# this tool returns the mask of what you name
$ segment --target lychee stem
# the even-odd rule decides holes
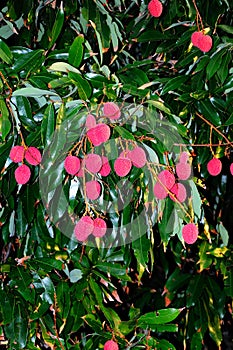
[[[202,30],[203,31],[204,31],[204,27],[203,23],[202,18],[198,9],[197,4],[196,6],[196,2],[197,1],[193,0],[193,2],[197,15],[197,21],[198,31],[199,29],[198,18],[198,16],[201,24]]]

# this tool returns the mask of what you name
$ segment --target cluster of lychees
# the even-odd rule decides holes
[[[42,160],[41,154],[38,148],[34,147],[30,147],[22,146],[17,145],[12,148],[9,156],[11,160],[15,163],[23,163],[17,167],[14,174],[15,176],[16,182],[19,184],[26,184],[29,180],[31,175],[31,171],[29,166],[25,164],[23,162],[26,160],[28,164],[35,166],[39,165],[41,162],[41,158]]]
[[[219,175],[221,173],[222,169],[222,163],[220,159],[215,157],[214,156],[207,164],[207,169],[210,175],[215,176]],[[233,163],[231,163],[230,166],[230,172],[232,176],[233,174]]]

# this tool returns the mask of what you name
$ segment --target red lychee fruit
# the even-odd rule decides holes
[[[200,47],[198,45],[199,40],[205,35],[200,31],[196,31],[194,32],[193,32],[191,36],[191,40],[192,44],[196,47]]]
[[[230,172],[232,176],[233,174],[233,163],[231,163],[230,168]]]
[[[222,167],[222,163],[220,159],[216,158],[212,158],[207,164],[207,169],[210,175],[215,176],[219,175],[221,173]]]
[[[96,220],[95,218],[93,222],[94,224],[94,228],[92,234],[96,237],[103,237],[106,233],[107,229],[107,225],[105,221],[104,220],[100,218],[96,218]]]
[[[175,183],[175,177],[173,173],[172,173],[168,170],[162,170],[158,175],[158,183],[163,184],[169,191],[172,188]]]
[[[111,168],[107,157],[106,156],[102,156],[102,166],[99,172],[100,175],[105,177],[109,175],[111,171]]]
[[[84,176],[84,163],[85,163],[83,159],[80,159],[80,168],[76,174],[74,175],[81,178]]]
[[[127,175],[130,171],[132,166],[132,163],[130,159],[126,158],[123,158],[119,157],[115,160],[114,165],[114,169],[116,173],[118,176],[123,177]]]
[[[114,341],[112,340],[108,340],[104,345],[104,350],[119,350],[118,344]]]
[[[86,158],[85,159],[85,165],[86,169],[92,173],[98,173],[102,166],[102,161],[101,156],[100,156],[97,154],[88,154]]]
[[[74,230],[74,234],[76,238],[76,239],[82,242],[86,241],[89,235],[93,232],[94,226],[94,224],[92,218],[88,216],[83,216],[77,223],[75,226]]]
[[[91,115],[93,114],[88,114],[87,116],[85,125],[87,129],[88,130],[96,126],[96,120],[95,116]]]
[[[128,155],[129,159],[131,159],[133,166],[137,167],[138,168],[143,168],[141,167],[145,166],[147,160],[146,158],[146,154],[143,148],[139,147],[137,147],[130,151]]]
[[[113,102],[107,102],[104,104],[103,111],[103,115],[108,118],[114,120],[116,120],[120,118],[121,114],[120,108]]]
[[[167,197],[168,193],[166,189],[167,188],[164,188],[158,181],[154,186],[153,190],[154,194],[157,199],[165,199]]]
[[[86,182],[86,196],[91,200],[97,200],[95,199],[99,198],[101,191],[101,186],[99,182],[95,180],[91,180],[91,181]]]
[[[190,177],[191,173],[191,167],[189,163],[182,163],[180,162],[176,164],[176,171],[177,175],[180,180],[186,180]]]
[[[19,184],[25,184],[29,181],[31,174],[30,168],[26,165],[25,164],[21,165],[16,169],[14,174],[15,176],[16,182]]]
[[[187,163],[187,162],[189,158],[189,154],[186,152],[182,152],[180,155],[179,162],[182,163]]]
[[[15,146],[11,149],[10,154],[9,156],[12,161],[16,163],[21,162],[23,161],[24,157],[25,150],[23,146],[16,145],[18,146]]]
[[[42,157],[40,152],[38,148],[34,147],[28,147],[26,150],[25,154],[25,158],[29,164],[37,166],[35,165],[37,165],[41,163],[41,161]]]
[[[203,35],[203,36],[199,38],[198,43],[198,48],[203,52],[207,52],[211,50],[212,46],[212,40],[211,36],[207,35]]]
[[[184,226],[182,230],[182,236],[184,240],[187,244],[191,244],[195,243],[198,237],[198,227],[193,223],[189,223]]]
[[[163,6],[161,2],[158,0],[151,0],[148,5],[148,8],[149,12],[152,16],[157,18],[161,16],[163,10]]]
[[[70,155],[66,157],[64,163],[64,167],[67,173],[71,175],[76,175],[80,168],[80,159],[78,157]]]
[[[175,184],[171,189],[170,191],[174,194],[176,199],[181,203],[182,203],[186,200],[187,194],[186,189],[184,185],[180,183],[175,183]],[[171,195],[169,195],[172,200],[175,201],[174,197]]]
[[[107,125],[103,123],[98,124],[92,128],[87,131],[87,135],[90,140],[94,146],[98,146],[105,142],[109,140],[110,136],[110,127]]]

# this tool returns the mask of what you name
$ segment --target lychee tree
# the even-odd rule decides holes
[[[1,178],[0,185],[1,269],[0,344],[3,349],[177,349],[228,348],[232,342],[232,228],[233,170],[232,63],[233,5],[225,0],[147,1],[70,1],[45,2],[5,0],[1,2],[0,53],[0,150]]]

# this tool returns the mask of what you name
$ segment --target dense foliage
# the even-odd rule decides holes
[[[112,339],[122,349],[232,349],[233,245],[233,218],[232,214],[233,178],[230,166],[233,161],[233,69],[232,60],[233,38],[233,3],[226,0],[165,0],[160,17],[152,17],[148,10],[149,1],[133,0],[66,0],[62,1],[2,0],[0,11],[0,167],[1,171],[0,186],[1,269],[0,344],[3,349],[103,349],[105,342]],[[111,141],[108,151],[112,172],[108,177],[98,177],[102,187],[104,203],[110,203],[108,212],[102,202],[88,201],[80,186],[72,193],[71,188],[82,180],[66,173],[62,162],[72,149],[83,157],[93,150],[91,142],[83,135],[87,113],[96,114],[101,123],[102,106],[112,100],[120,107],[122,119],[110,121]],[[169,197],[159,200],[155,198],[152,187],[162,169],[168,169],[177,176],[177,164],[182,151],[187,151],[193,174],[184,184],[187,191],[187,199],[182,203]],[[71,237],[74,217],[86,215],[101,215],[111,228],[118,230],[114,240],[97,238],[85,246]],[[123,149],[137,144],[145,149],[148,159],[146,170],[134,166],[126,176],[119,179],[114,172],[114,159],[118,157],[119,142]],[[15,145],[38,148],[43,156],[42,162],[24,162],[30,169],[30,179],[21,185],[16,182],[15,171],[19,165],[10,159],[10,151]],[[205,53],[191,42],[192,33],[200,31],[212,38],[212,48]],[[186,244],[182,236],[183,226],[193,222],[198,228],[198,240],[193,244]],[[221,159],[222,169],[216,177],[210,175],[206,165],[214,157]],[[122,192],[128,204],[121,209]],[[129,239],[121,240],[125,228]]]

